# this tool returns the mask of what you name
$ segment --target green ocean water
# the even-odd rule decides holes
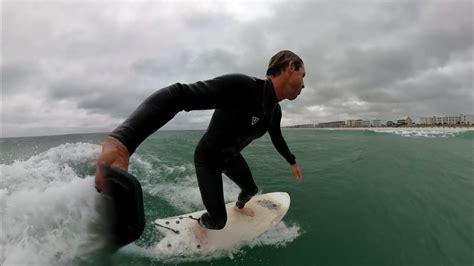
[[[286,162],[274,149],[267,135],[249,145],[243,152],[261,192],[287,191],[291,197],[291,206],[282,224],[245,246],[205,256],[185,257],[168,255],[153,248],[163,238],[154,229],[152,223],[155,218],[171,216],[202,209],[193,164],[194,148],[204,131],[159,131],[144,142],[132,158],[130,170],[140,181],[143,186],[147,225],[141,238],[106,260],[111,265],[396,265],[474,265],[474,131],[451,129],[322,130],[309,129],[290,129],[282,131],[303,172],[303,181],[295,181]],[[0,189],[2,204],[2,245],[0,265],[74,265],[95,264],[90,258],[84,259],[86,247],[91,247],[87,224],[89,219],[94,219],[93,202],[96,193],[93,188],[94,160],[100,150],[99,144],[105,134],[78,135],[1,139],[1,157],[2,183]],[[228,178],[224,177],[224,189],[227,201],[234,201],[239,191]],[[100,257],[97,266],[105,261]]]

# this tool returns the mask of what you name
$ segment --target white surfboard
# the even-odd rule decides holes
[[[157,244],[156,248],[164,253],[178,253],[182,255],[197,253],[210,252],[218,250],[226,250],[239,247],[259,236],[279,223],[288,211],[290,204],[290,197],[288,193],[284,192],[275,192],[255,196],[244,206],[252,208],[255,214],[253,217],[247,216],[234,210],[235,202],[226,204],[227,216],[228,217],[226,225],[222,230],[207,230],[207,243],[201,246],[195,239],[194,234],[194,230],[197,225],[196,219],[200,217],[205,211],[205,210],[168,218],[154,220],[155,227],[166,236]]]

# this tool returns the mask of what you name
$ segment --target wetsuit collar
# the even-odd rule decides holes
[[[268,78],[265,82],[264,91],[264,106],[267,107],[273,108],[278,102],[273,84],[271,80],[269,79]]]

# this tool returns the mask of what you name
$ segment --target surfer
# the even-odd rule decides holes
[[[206,243],[206,229],[217,230],[224,228],[227,218],[224,199],[222,173],[224,173],[242,189],[236,202],[235,210],[245,215],[254,216],[253,210],[244,206],[258,191],[247,163],[240,152],[251,142],[269,132],[273,144],[277,150],[287,161],[296,180],[301,180],[302,172],[281,133],[280,124],[282,114],[279,102],[286,99],[293,100],[297,98],[304,86],[305,69],[302,59],[291,51],[285,50],[277,53],[270,59],[265,79],[260,79],[241,74],[230,74],[191,84],[177,83],[159,90],[150,96],[120,125],[104,140],[102,151],[98,158],[95,184],[98,191],[110,191],[110,182],[105,181],[109,175],[105,166],[128,170],[129,159],[136,149],[147,137],[167,123],[180,111],[215,109],[208,128],[195,149],[194,160],[198,184],[203,202],[207,211],[198,220],[195,232],[196,239],[202,243]],[[133,182],[119,182],[119,186],[126,187],[121,191],[135,190]],[[144,215],[132,213],[122,210],[121,215]],[[144,228],[139,227],[137,239]],[[120,197],[119,193],[114,193],[112,197]],[[128,225],[129,229],[136,225]],[[123,173],[117,170],[115,174]]]

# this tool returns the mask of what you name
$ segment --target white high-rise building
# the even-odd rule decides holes
[[[435,116],[431,117],[424,117],[420,118],[420,124],[425,125],[474,125],[474,115],[465,115],[461,114],[457,116],[449,116],[439,117]]]

